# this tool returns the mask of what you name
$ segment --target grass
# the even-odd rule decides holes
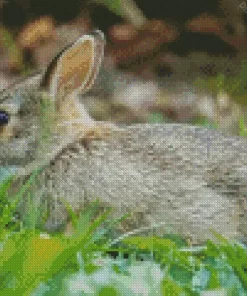
[[[73,233],[70,237],[62,233],[49,234],[41,231],[35,224],[35,218],[29,213],[25,223],[14,219],[17,205],[32,183],[38,172],[35,172],[15,196],[8,196],[8,190],[14,179],[10,178],[1,184],[0,191],[0,295],[120,295],[201,295],[202,291],[227,291],[227,295],[247,295],[247,251],[245,247],[239,244],[228,241],[218,234],[215,234],[219,241],[217,245],[210,241],[201,247],[192,247],[180,237],[175,235],[168,235],[162,238],[153,236],[143,237],[131,234],[113,240],[110,235],[114,227],[114,222],[108,223],[109,227],[102,227],[102,223],[106,224],[109,218],[110,209],[98,215],[99,201],[92,203],[77,216],[67,204],[66,206],[72,218]],[[28,211],[32,211],[34,207],[30,206]],[[213,293],[208,295],[217,295]]]
[[[207,79],[203,79],[199,78],[194,82],[195,86],[199,87],[199,88],[208,90],[210,92],[214,95],[216,95],[221,92],[224,92],[230,95],[231,99],[235,102],[243,106],[246,106],[247,102],[247,96],[246,92],[247,86],[247,80],[246,76],[247,72],[247,62],[246,60],[242,60],[240,70],[238,74],[239,75],[233,76],[235,77],[225,75],[221,73],[220,73],[215,76],[210,77]]]

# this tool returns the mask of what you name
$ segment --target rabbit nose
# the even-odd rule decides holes
[[[8,124],[10,117],[8,113],[6,111],[0,110],[0,127],[2,126],[6,126],[4,125]]]

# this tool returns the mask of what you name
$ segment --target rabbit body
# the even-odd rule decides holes
[[[225,137],[222,133],[204,128],[175,124],[141,124],[123,128],[126,135],[119,137],[113,135],[119,131],[112,132],[112,136],[106,140],[96,141],[92,140],[86,150],[79,140],[72,143],[59,153],[41,175],[39,181],[39,186],[35,188],[36,195],[42,203],[47,202],[47,196],[53,197],[52,204],[51,218],[46,226],[51,229],[64,223],[66,216],[64,206],[58,201],[61,196],[68,201],[75,210],[81,208],[85,202],[93,200],[98,197],[105,205],[113,207],[113,214],[117,217],[127,212],[134,213],[122,230],[131,230],[145,226],[155,226],[161,222],[165,231],[170,229],[173,233],[177,232],[198,241],[213,237],[209,229],[211,228],[228,237],[242,238],[245,233],[246,223],[245,210],[243,206],[246,195],[246,177],[247,173],[246,158],[246,142],[236,137]]]
[[[143,226],[152,227],[161,224],[164,231],[178,232],[199,242],[212,237],[211,228],[230,238],[243,238],[245,234],[246,222],[245,204],[247,179],[247,141],[238,137],[227,137],[221,132],[205,128],[179,124],[140,124],[118,128],[108,123],[94,121],[79,102],[74,94],[65,96],[58,92],[54,92],[54,84],[50,87],[42,87],[43,76],[39,74],[0,93],[0,110],[4,110],[10,114],[9,124],[0,126],[0,166],[14,165],[19,167],[19,175],[16,185],[23,183],[32,170],[39,167],[44,168],[30,189],[38,208],[50,213],[46,226],[49,230],[58,228],[66,223],[68,216],[62,200],[67,200],[74,210],[79,210],[89,201],[99,198],[104,207],[113,207],[113,216],[118,217],[128,212],[132,213],[131,217],[121,224],[119,231],[132,230]],[[51,102],[51,109],[42,110],[41,103],[44,98]],[[48,136],[42,136],[45,124],[44,118],[48,115]],[[73,81],[66,87],[73,89]],[[51,76],[56,72],[53,67]],[[80,43],[85,43],[83,38]]]

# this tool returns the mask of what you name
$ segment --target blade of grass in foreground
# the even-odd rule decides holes
[[[221,235],[217,233],[214,231],[212,231],[216,237],[222,244],[218,247],[221,253],[225,254],[226,256],[226,260],[231,267],[233,268],[235,275],[237,275],[241,283],[245,290],[246,292],[247,290],[247,276],[246,272],[247,268],[247,250],[240,245],[236,244],[232,244],[225,238]]]
[[[76,265],[76,254],[80,251],[85,256],[91,252],[94,241],[92,239],[96,230],[107,217],[110,211],[107,211],[100,215],[83,231],[69,238],[64,236],[57,237],[41,236],[39,232],[25,229],[17,233],[11,235],[4,244],[1,252],[0,253],[0,273],[3,279],[0,291],[0,295],[28,295],[42,282],[44,282],[50,279],[65,268],[72,260]],[[14,283],[11,288],[5,289],[9,285],[8,280],[10,278],[14,279]]]

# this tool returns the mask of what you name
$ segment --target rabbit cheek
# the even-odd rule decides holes
[[[14,135],[14,130],[13,126],[6,125],[8,126],[3,126],[1,127],[0,125],[0,142],[5,142],[10,140]]]
[[[1,126],[0,124],[0,142],[6,142],[10,141],[14,136],[15,138],[16,133],[16,129],[18,125],[18,120],[13,116],[8,123]]]

